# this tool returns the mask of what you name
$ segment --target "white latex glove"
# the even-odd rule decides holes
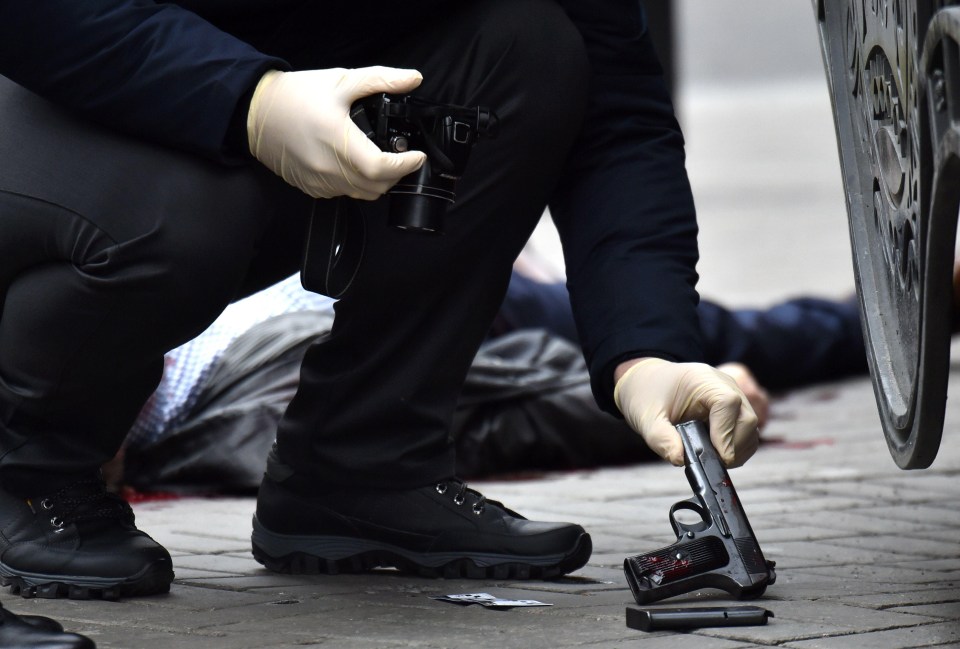
[[[287,182],[315,198],[330,198],[343,195],[366,200],[376,200],[402,177],[418,169],[426,158],[423,152],[386,153],[382,151],[354,124],[349,115],[354,100],[381,92],[405,93],[417,87],[423,79],[418,71],[383,67],[370,67],[357,69],[327,69],[292,72],[269,71],[263,75],[254,92],[247,117],[247,132],[250,151],[262,163]]]
[[[628,368],[617,381],[614,392],[614,400],[630,426],[640,434],[651,449],[663,458],[675,465],[682,466],[684,462],[684,451],[680,437],[674,426],[688,420],[709,420],[711,440],[723,462],[729,467],[741,466],[756,450],[759,442],[757,417],[747,399],[731,377],[706,364],[694,363],[675,363],[656,358],[646,358]]]
[[[747,366],[740,363],[731,362],[716,366],[718,370],[730,376],[747,398],[758,419],[757,429],[762,432],[770,416],[770,398],[768,393],[760,384]]]

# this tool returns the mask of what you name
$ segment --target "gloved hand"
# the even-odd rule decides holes
[[[614,400],[630,426],[640,434],[652,450],[674,465],[682,466],[684,462],[684,451],[680,437],[673,425],[690,420],[709,420],[711,440],[723,462],[729,467],[741,466],[756,450],[759,442],[757,417],[747,399],[731,377],[705,364],[695,363],[675,363],[656,358],[645,358],[628,368],[615,383]]]
[[[757,427],[759,431],[763,430],[769,418],[770,408],[770,398],[768,393],[758,381],[748,367],[741,363],[731,362],[718,365],[716,369],[730,376],[746,397],[758,419]]]
[[[262,163],[289,183],[315,198],[329,198],[343,195],[366,200],[376,200],[402,177],[418,169],[426,158],[423,152],[386,153],[382,151],[354,124],[349,115],[351,105],[357,99],[381,92],[406,93],[418,86],[423,79],[418,71],[383,67],[370,67],[357,69],[328,69],[291,72],[269,71],[263,75],[254,92],[247,117],[247,132],[250,151]]]

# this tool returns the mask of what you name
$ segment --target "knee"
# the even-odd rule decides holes
[[[567,125],[571,122],[578,124],[586,106],[590,75],[590,67],[582,36],[560,5],[552,0],[509,0],[499,3],[483,3],[489,10],[489,18],[496,26],[489,36],[493,38],[491,46],[500,53],[496,73],[514,79],[513,98],[519,112],[526,112],[531,122]]]
[[[407,64],[424,67],[424,83],[418,91],[423,96],[465,105],[486,105],[498,113],[502,126],[524,140],[517,145],[555,137],[562,130],[577,130],[585,108],[589,81],[589,65],[582,37],[563,9],[554,0],[492,0],[456,9],[456,16],[446,23],[440,41],[445,45],[454,44],[457,55],[437,61],[432,50],[427,52],[428,60],[417,60],[425,55],[418,52]]]
[[[587,58],[582,36],[564,9],[555,0],[501,0],[496,2],[488,2],[481,5],[484,16],[480,31],[487,46],[502,53],[509,64],[533,72],[539,72],[537,79],[547,80],[555,75],[580,74],[586,72]]]

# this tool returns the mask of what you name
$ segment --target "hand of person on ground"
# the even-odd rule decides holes
[[[706,364],[694,363],[676,363],[656,358],[642,358],[622,363],[616,368],[614,399],[629,425],[641,435],[652,450],[674,465],[683,466],[684,451],[680,437],[674,426],[687,420],[709,421],[711,439],[720,457],[728,467],[740,466],[756,451],[759,439],[757,427],[758,419],[747,398],[730,376]]]
[[[354,69],[339,68],[291,72],[269,71],[263,75],[254,92],[247,117],[247,132],[250,152],[262,163],[287,182],[315,198],[330,198],[343,195],[364,200],[376,200],[402,177],[418,169],[425,161],[425,153],[417,151],[390,153],[381,151],[354,123],[349,115],[352,104],[358,99],[381,92],[406,93],[417,87],[423,79],[418,71],[383,67]]]
[[[727,363],[717,366],[717,369],[733,378],[737,385],[747,398],[758,419],[758,430],[763,430],[769,418],[770,401],[768,393],[759,383],[747,366],[740,363]]]

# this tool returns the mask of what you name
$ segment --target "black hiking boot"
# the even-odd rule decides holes
[[[585,565],[593,550],[590,537],[579,524],[532,522],[454,479],[415,489],[394,491],[339,488],[317,495],[298,494],[284,484],[264,475],[253,523],[253,557],[271,570],[284,573],[327,574],[362,572],[386,566],[427,577],[517,579],[550,579],[572,572]]]
[[[0,606],[0,647],[6,647],[20,649],[95,649],[95,643],[88,637],[73,633],[64,632],[63,627],[53,619],[41,616],[17,615]]]
[[[11,586],[12,593],[27,597],[87,599],[92,598],[114,599],[167,592],[173,577],[172,563],[169,553],[153,539],[135,527],[133,511],[123,499],[107,492],[99,477],[81,480],[57,491],[36,497],[20,498],[0,489],[0,585]]]

